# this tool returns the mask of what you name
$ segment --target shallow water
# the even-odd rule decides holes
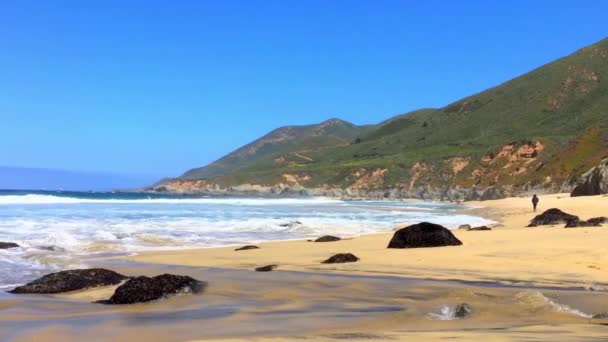
[[[275,240],[304,239],[326,234],[351,236],[392,230],[395,225],[407,222],[432,221],[452,228],[464,223],[473,224],[488,224],[486,219],[461,213],[461,205],[429,202],[347,201],[317,198],[303,199],[205,198],[145,194],[0,191],[0,241],[18,242],[23,248],[0,250],[0,289],[31,280],[44,273],[54,270],[86,266],[89,258],[110,253],[131,253],[136,251],[234,245]]]
[[[484,286],[463,282],[422,280],[386,277],[351,276],[279,271],[264,273],[241,270],[228,270],[113,262],[104,266],[129,275],[169,273],[186,274],[209,283],[205,293],[198,295],[184,295],[152,303],[127,306],[109,306],[61,297],[0,294],[0,336],[7,340],[77,340],[84,335],[89,340],[127,340],[134,337],[165,341],[204,338],[263,336],[290,336],[324,334],[338,334],[346,331],[364,334],[382,331],[426,331],[476,329],[508,329],[521,326],[550,324],[587,323],[589,315],[601,311],[608,306],[608,294],[571,289],[525,288],[488,283]],[[445,307],[452,307],[464,302],[474,309],[469,317],[461,320],[451,316],[440,317]]]

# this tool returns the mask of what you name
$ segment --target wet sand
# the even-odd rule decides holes
[[[583,290],[587,285],[607,285],[608,227],[565,229],[561,227],[523,228],[533,216],[528,199],[506,199],[471,204],[485,206],[469,212],[490,217],[500,222],[500,226],[491,231],[455,231],[465,245],[454,247],[400,250],[385,249],[391,234],[379,234],[357,237],[338,242],[318,243],[303,241],[275,242],[260,244],[261,249],[235,252],[233,248],[201,249],[145,253],[122,260],[113,259],[101,260],[96,264],[130,275],[185,274],[210,283],[203,295],[179,296],[152,303],[127,306],[109,306],[90,303],[95,300],[109,297],[114,288],[106,288],[55,296],[28,296],[0,295],[0,341],[54,341],[103,340],[126,341],[143,340],[166,341],[201,340],[259,340],[280,341],[295,340],[332,341],[344,339],[382,340],[439,340],[448,339],[502,341],[522,340],[582,341],[604,340],[608,333],[607,321],[590,318],[591,314],[608,311],[608,292]],[[573,199],[558,195],[542,196],[539,212],[554,206],[584,219],[594,216],[608,215],[608,198],[599,196]],[[362,258],[357,264],[325,265],[319,263],[334,253],[351,252]],[[442,313],[442,307],[452,307],[463,302],[474,308],[469,318],[457,319]],[[267,273],[252,272],[252,267],[278,263],[278,271]]]

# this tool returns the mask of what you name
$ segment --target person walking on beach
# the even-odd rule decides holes
[[[534,211],[536,211],[537,206],[539,202],[539,199],[535,193],[532,198],[532,202]]]

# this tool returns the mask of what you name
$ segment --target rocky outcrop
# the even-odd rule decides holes
[[[566,224],[571,221],[580,221],[579,217],[574,215],[568,214],[556,208],[552,208],[533,218],[528,227],[534,227],[542,225],[547,225]]]
[[[325,236],[320,237],[313,241],[316,242],[329,242],[340,241],[341,239],[341,238],[334,236],[329,235],[325,235]]]
[[[0,249],[5,249],[16,248],[21,247],[18,244],[10,242],[0,242]]]
[[[356,262],[360,259],[353,254],[349,253],[341,253],[334,255],[321,263],[327,264],[342,263]]]
[[[126,283],[118,287],[110,299],[98,302],[105,304],[129,304],[149,302],[180,293],[201,293],[206,286],[206,283],[187,276],[167,274],[151,277],[141,276],[129,279]]]
[[[582,196],[588,196],[604,194],[608,194],[608,158],[603,160],[600,164],[592,168],[581,176],[577,184],[571,193],[571,197]]]
[[[18,287],[8,292],[16,294],[49,294],[60,293],[79,290],[103,286],[115,285],[128,278],[127,277],[113,271],[99,268],[91,269],[80,269],[64,271],[48,274],[25,285]]]
[[[235,251],[242,251],[246,250],[259,249],[259,247],[254,245],[245,245],[247,246],[240,247],[235,249]]]
[[[267,266],[263,266],[255,268],[255,271],[258,272],[268,272],[273,271],[276,267],[277,269],[278,265],[265,265]]]
[[[431,247],[454,246],[462,245],[462,242],[455,237],[448,229],[440,225],[426,222],[418,223],[401,229],[396,232],[389,243],[388,248],[414,248]]]

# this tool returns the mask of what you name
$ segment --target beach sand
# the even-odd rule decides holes
[[[386,248],[392,233],[350,237],[342,241],[322,243],[295,241],[259,243],[260,249],[236,252],[235,247],[149,252],[126,258],[100,261],[100,265],[128,275],[170,273],[185,274],[210,282],[207,290],[202,296],[183,296],[155,303],[122,307],[101,306],[90,301],[108,297],[113,288],[106,288],[47,297],[11,297],[1,302],[0,336],[9,336],[9,341],[70,341],[86,335],[87,340],[113,340],[117,341],[156,340],[289,341],[293,340],[334,341],[343,339],[429,341],[440,340],[529,341],[602,341],[608,334],[605,320],[591,319],[590,314],[608,311],[608,292],[584,290],[590,286],[608,286],[608,227],[564,229],[564,226],[525,228],[530,219],[544,210],[555,207],[585,219],[608,214],[608,197],[601,196],[572,198],[563,194],[543,196],[537,213],[532,212],[529,198],[515,198],[466,204],[478,208],[466,209],[467,213],[489,217],[498,222],[492,231],[454,231],[463,246],[399,250]],[[442,307],[464,303],[470,304],[474,311],[468,319],[437,320]],[[320,263],[334,253],[355,253],[361,260],[355,263],[328,265]],[[267,273],[253,272],[253,267],[278,264],[277,271]]]
[[[257,266],[276,264],[279,270],[285,270],[397,276],[431,279],[452,279],[476,281],[496,281],[521,284],[563,286],[567,287],[578,286],[586,287],[595,284],[608,284],[608,229],[590,228],[563,229],[563,225],[529,228],[525,227],[534,216],[549,208],[557,208],[585,219],[600,216],[608,216],[608,197],[600,196],[571,198],[566,194],[542,196],[537,213],[533,212],[529,198],[516,198],[479,202],[467,202],[469,206],[482,207],[467,211],[472,214],[489,217],[499,222],[498,227],[491,231],[476,231],[454,230],[454,234],[463,242],[463,246],[435,248],[405,249],[386,249],[392,233],[366,235],[335,242],[317,243],[306,241],[294,241],[259,243],[260,249],[234,252],[234,247],[183,250],[142,253],[128,260],[165,264],[244,269],[252,269]],[[337,253],[353,253],[362,260],[355,263],[326,265],[320,262]]]

